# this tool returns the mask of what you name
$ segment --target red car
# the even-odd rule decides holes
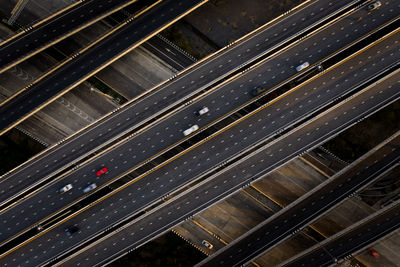
[[[103,168],[96,172],[96,176],[100,176],[108,171],[109,170],[105,167],[103,167]]]
[[[376,259],[380,257],[380,254],[373,249],[368,249],[367,252],[375,258],[376,258]]]

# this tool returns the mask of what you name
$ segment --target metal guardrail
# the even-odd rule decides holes
[[[392,211],[397,210],[398,215],[400,208],[400,200],[372,214],[342,231],[339,232],[318,244],[292,257],[277,266],[296,266],[296,262],[308,254],[322,249],[325,254],[326,250],[325,246],[328,246],[341,238],[348,236],[352,236],[352,232],[358,230],[364,226],[380,219],[378,218],[387,218],[386,222],[390,222],[390,220],[397,219],[395,224],[391,227],[384,226],[379,229],[373,227],[365,232],[372,232],[376,233],[374,237],[368,239],[367,242],[360,242],[363,238],[363,234],[354,236],[353,240],[350,244],[348,252],[344,255],[337,258],[333,257],[332,254],[328,254],[331,262],[334,263],[339,263],[344,260],[352,254],[359,252],[364,249],[370,245],[370,243],[375,243],[383,239],[390,234],[396,230],[397,230],[400,224],[399,220],[400,216],[392,216],[392,214],[385,215]]]
[[[66,32],[62,35],[42,46],[37,48],[4,66],[0,68],[0,74],[12,67],[33,56],[51,46],[63,40],[85,28],[110,15],[137,1],[138,0],[126,0],[126,2],[118,5],[104,13],[99,16],[93,18],[88,20],[87,23],[81,25],[71,30]],[[68,12],[72,12],[76,9],[85,8],[85,3],[91,1],[87,0],[80,0],[60,10],[48,17],[36,23],[33,23],[32,26],[23,27],[22,31],[12,36],[0,44],[0,48],[6,46],[11,42],[18,38],[23,38],[23,35],[29,34],[33,31],[45,25],[51,21],[59,18],[63,16]],[[80,6],[78,5],[83,4]]]
[[[176,143],[172,146],[165,150],[164,150],[119,176],[98,188],[97,193],[101,190],[115,183],[130,172],[133,171],[140,174],[141,173],[140,169],[144,170],[143,176],[152,171],[160,167],[160,166],[153,168],[158,165],[157,157],[169,159],[161,164],[161,166],[170,161],[192,149],[196,146],[199,141],[203,142],[217,135],[221,132],[231,127],[239,121],[241,121],[264,108],[269,102],[261,106],[261,99],[266,97],[269,94],[264,94],[252,100],[217,120],[204,127],[194,135],[192,135]],[[56,213],[51,217],[44,220],[51,220],[53,216],[60,217],[56,214],[62,213],[74,206],[79,201],[85,202],[85,199],[90,196],[84,196]],[[198,138],[202,133],[207,131],[210,127],[219,128],[216,132],[203,138]],[[296,124],[302,123],[302,122],[310,117],[314,116],[314,114],[322,111],[318,109],[311,114],[307,114],[299,120]],[[179,148],[177,155],[174,151],[175,156],[171,157],[165,157],[166,154],[170,155],[172,150],[173,152],[177,146],[182,146],[186,148],[182,152]],[[127,186],[124,184],[111,192],[113,194],[118,191]],[[303,72],[295,75],[293,79],[303,75],[307,75],[307,72]],[[372,44],[363,49],[356,49],[357,53],[359,53],[372,45]],[[260,103],[255,106],[253,111],[248,110],[250,106],[254,106],[255,103]],[[333,104],[330,102],[322,106],[323,109]],[[347,45],[346,48],[341,50],[345,55],[349,47]],[[291,123],[283,130],[287,130],[295,124]],[[98,201],[92,202],[91,206],[105,198],[101,197]],[[192,140],[189,146],[184,144],[188,142],[188,140]],[[342,60],[339,63],[346,60],[349,56]],[[197,142],[193,142],[193,138],[198,140]],[[133,135],[128,137],[128,139],[132,138]],[[336,99],[333,101],[338,101],[341,99]],[[242,115],[244,110],[244,114],[249,113],[246,115]],[[238,116],[239,120],[235,120]],[[222,128],[217,124],[221,124]],[[281,131],[277,134],[282,134]],[[292,81],[290,78],[288,82]],[[354,45],[359,43],[353,43]],[[39,223],[43,225],[43,222]],[[111,194],[109,193],[105,195]]]
[[[117,225],[118,227],[108,233],[102,233],[100,239],[95,239],[91,242],[89,247],[94,246],[98,243],[114,234],[119,232],[130,226],[149,215],[152,214],[176,200],[180,197],[190,195],[193,190],[207,184],[209,182],[221,173],[227,170],[225,168],[219,172],[213,173],[205,178],[186,191],[180,192],[175,196],[167,201],[161,204],[154,209],[152,209],[144,214],[140,214],[140,217],[134,217],[132,221],[122,226]],[[245,187],[250,185],[250,181],[253,182],[265,176],[264,172],[257,177],[253,177],[249,178],[249,182],[245,182],[240,185],[235,186],[233,190],[229,192],[225,192],[219,199],[214,199],[213,202],[221,200],[226,198],[237,192],[241,188]],[[230,169],[245,161],[252,156],[264,150],[266,147],[262,147],[254,151],[250,154],[245,156],[239,156],[235,162],[232,158],[232,162],[235,164],[230,166]],[[192,218],[196,214],[209,207],[212,203],[208,202],[201,207],[198,207],[194,210],[193,210],[188,214],[181,218],[180,222]],[[116,257],[107,260],[107,262],[111,262],[136,249],[138,244],[136,244],[127,250]],[[150,239],[143,242],[143,244],[148,242],[153,239],[161,235],[167,231],[173,226],[170,224],[168,228],[162,229]],[[67,258],[62,257],[62,263],[74,256],[69,254],[68,254]],[[79,253],[82,251],[76,251],[72,253]],[[84,250],[86,249],[79,247],[79,249]]]
[[[267,220],[233,242],[232,244],[234,244],[245,238],[255,232],[274,219],[283,214],[297,205],[301,202],[308,198],[325,186],[335,181],[334,177],[338,177],[364,160],[376,152],[376,148],[380,148],[389,143],[399,136],[400,132],[396,132],[392,137],[390,137],[384,141],[375,148],[339,172],[335,174],[335,176],[328,180],[320,184],[284,208],[273,215]],[[371,184],[375,180],[379,178],[375,176],[375,178],[367,183],[363,184],[359,189],[351,188],[347,197],[336,203],[335,205],[324,212],[325,213],[334,207],[338,205],[350,197],[355,193],[361,190]],[[330,139],[347,129],[359,121],[356,117],[357,120],[349,125],[348,125],[342,129],[338,130],[328,138]],[[272,249],[280,243],[292,236],[288,234],[273,245],[267,249]],[[327,139],[323,139],[316,143],[312,144],[312,147],[307,149],[306,151],[309,151],[314,148],[317,147]],[[331,111],[328,110],[322,113],[311,121],[316,121],[317,119],[322,117]],[[215,253],[212,257],[215,257],[230,248],[225,246],[225,248]],[[306,226],[304,225],[298,228],[291,233],[293,235],[299,232],[299,231]],[[324,214],[320,214],[308,222],[307,225],[311,223]],[[349,101],[357,96],[350,96],[345,102]],[[252,257],[246,260],[246,262],[253,260],[256,256]],[[384,172],[390,171],[393,167],[389,167],[389,170],[385,168]],[[279,142],[285,137],[283,137],[273,142]],[[341,103],[336,107],[338,110],[343,103]],[[387,103],[382,103],[383,107],[387,105]],[[400,96],[398,93],[396,98],[397,100]],[[370,88],[367,88],[362,91],[366,91]],[[203,262],[208,262],[209,259],[207,259]],[[359,95],[363,92],[360,92],[356,95]],[[400,156],[397,156],[397,161],[400,157]],[[255,182],[255,179],[252,179],[252,182]],[[308,122],[304,124],[308,124],[312,122]],[[293,130],[293,132],[301,126]],[[289,133],[284,136],[290,135]],[[333,110],[334,108],[329,109]],[[372,114],[368,114],[368,116]]]
[[[46,180],[51,180],[51,177],[68,173],[87,161],[89,156],[100,155],[97,151],[108,151],[109,147],[114,147],[116,143],[119,143],[128,136],[132,136],[140,133],[138,129],[142,130],[150,127],[166,117],[178,111],[195,100],[205,95],[209,91],[230,81],[247,71],[258,66],[280,51],[280,49],[286,48],[290,45],[322,27],[326,26],[328,21],[337,18],[334,16],[344,16],[353,9],[359,7],[360,3],[365,1],[355,0],[340,9],[336,12],[313,24],[300,32],[303,34],[298,34],[287,40],[279,44],[272,47],[268,50],[261,53],[259,57],[252,58],[246,63],[235,68],[230,72],[222,76],[218,80],[203,86],[194,92],[181,99],[177,102],[157,112],[139,124],[128,129],[105,142],[94,150],[90,151],[71,162],[62,169],[58,171],[48,175],[24,191],[30,191],[34,187]],[[100,122],[112,115],[116,115],[123,109],[128,108],[128,104],[134,102],[132,101],[119,108],[115,109],[100,120]],[[18,170],[18,167],[0,177],[3,178]],[[66,141],[64,141],[62,140],[48,150],[53,149]],[[299,76],[297,74],[284,82],[295,80]],[[261,30],[258,29],[247,35],[249,37]],[[4,205],[8,205],[3,202],[0,207],[4,210]],[[172,82],[175,76],[167,80]],[[200,63],[204,60],[197,62],[195,65]],[[71,139],[67,137],[66,142]],[[228,49],[229,45],[223,49]],[[38,154],[41,156],[45,152]],[[13,201],[9,199],[7,202]],[[164,85],[167,81],[161,84]],[[220,55],[216,53],[215,56]],[[236,41],[235,44],[240,42]],[[36,156],[33,160],[37,159]],[[284,14],[290,14],[288,12]],[[84,128],[85,129],[91,125]]]
[[[171,158],[166,161],[168,162],[183,154],[197,146],[199,142],[204,142],[209,139],[212,138],[228,128],[232,127],[238,121],[230,121],[230,124],[226,125],[223,127],[218,129],[212,134],[204,138],[200,138],[197,142],[190,141],[191,146],[183,145],[182,146],[183,142],[187,141],[198,136],[203,132],[207,130],[207,128],[202,128],[202,130],[196,134],[192,135],[177,143],[177,144],[186,148],[182,151],[181,151]],[[158,163],[156,162],[152,164],[151,161],[157,158],[152,159],[150,158],[144,162],[140,165],[135,166],[135,172],[140,176],[131,178],[138,179],[142,176],[159,168],[158,164],[164,165],[166,162]],[[113,194],[127,186],[134,181],[130,181],[128,184],[123,184],[110,193],[91,203],[90,206],[92,206],[101,201],[109,195]],[[259,109],[263,109],[268,103],[256,109],[247,115],[240,117],[239,121],[243,120],[247,117],[259,111]],[[310,118],[316,118],[315,114],[319,114],[323,111],[317,108],[312,114],[308,114]],[[147,165],[151,165],[154,168],[144,168],[142,175],[141,173],[140,169]],[[228,117],[225,117],[220,120],[214,122],[213,127],[220,122],[221,122]],[[329,103],[325,104],[324,108],[329,108],[333,105],[330,101]],[[299,124],[305,122],[302,120],[296,124],[291,124],[292,127],[295,127]],[[389,71],[392,71],[392,68],[398,69],[398,63],[393,67],[389,68]],[[341,101],[341,98],[336,98],[334,104],[335,104]],[[366,83],[372,83],[375,81],[372,79],[368,79]],[[386,72],[382,73],[377,76],[382,75],[386,76]],[[105,185],[112,188],[112,184]],[[249,106],[244,106],[243,109],[247,108]],[[235,113],[230,113],[229,116],[233,115]],[[163,154],[160,153],[159,155],[161,158]],[[285,133],[280,132],[280,135],[285,134]],[[113,180],[117,181],[118,177]],[[71,213],[68,217],[73,216]],[[369,48],[369,45],[365,48],[365,49]],[[353,97],[350,94],[349,98]],[[288,128],[287,131],[292,130]],[[123,177],[122,174],[119,178]],[[366,86],[363,83],[362,86]],[[261,101],[258,98],[257,101]],[[208,127],[212,127],[209,124]],[[168,154],[168,151],[164,152]],[[128,173],[126,171],[126,176]],[[345,57],[347,58],[351,56]],[[64,210],[60,212],[64,212]],[[132,171],[133,169],[129,170]],[[342,60],[345,61],[345,59]],[[377,77],[374,78],[377,79]],[[156,167],[153,166],[156,165]]]

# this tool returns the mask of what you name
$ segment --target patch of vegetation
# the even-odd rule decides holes
[[[204,259],[206,256],[172,232],[170,232],[134,251],[122,258],[109,265],[112,267],[134,267],[161,266],[165,267],[170,266],[178,267],[183,266],[192,266]]]
[[[15,129],[13,129],[4,135],[0,136],[0,159],[1,163],[0,168],[0,175],[1,175],[28,160],[31,157],[43,150],[45,147],[32,139],[28,136]]]
[[[324,147],[341,158],[346,161],[351,162],[358,158],[400,129],[400,101],[397,101],[381,110],[342,133],[333,139],[324,144]]]
[[[101,91],[101,92],[115,98],[113,99],[118,101],[118,103],[116,103],[121,105],[128,101],[126,98],[121,95],[111,88],[106,84],[100,80],[95,77],[90,77],[87,81],[91,84],[97,89]]]

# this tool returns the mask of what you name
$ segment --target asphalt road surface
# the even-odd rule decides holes
[[[195,149],[186,153],[176,160],[151,173],[115,194],[102,201],[102,205],[96,205],[69,220],[66,224],[57,227],[31,241],[31,242],[5,257],[2,261],[17,261],[22,263],[26,261],[39,263],[71,246],[105,228],[110,224],[128,215],[136,212],[176,188],[180,187],[189,180],[225,160],[234,153],[250,147],[261,139],[275,132],[290,121],[296,120],[301,114],[306,113],[330,99],[334,98],[345,90],[376,73],[380,69],[391,64],[397,58],[392,56],[393,52],[397,51],[400,44],[396,43],[396,34],[359,55],[354,57],[309,83],[300,90],[296,90],[287,96],[226,131],[200,145]],[[119,150],[120,154],[113,155],[107,153],[107,161],[111,164],[118,164],[116,170],[127,164],[120,161],[139,157],[138,151],[145,149],[151,149],[150,139],[139,144],[135,137],[135,144],[126,143],[126,150]],[[72,190],[67,194],[63,195],[61,201],[52,203],[64,203],[73,196],[81,196],[79,185],[91,170],[92,166],[86,166],[68,178],[78,190]],[[337,128],[343,127],[350,118],[357,118],[354,113],[349,112],[344,114],[341,120],[330,118],[324,121],[323,125]],[[309,137],[293,142],[285,142],[285,146],[296,144],[306,144],[311,146],[317,142],[309,142],[318,136],[318,131],[312,135],[305,132],[302,136]],[[77,224],[82,229],[76,235],[66,239],[63,232],[64,226]],[[53,185],[53,189],[34,196],[39,198],[29,200],[31,204],[55,197],[45,195],[60,187]],[[392,87],[391,91],[370,99],[379,102],[388,97],[395,97],[399,89]],[[360,106],[365,108],[369,113],[370,101],[364,101]],[[227,88],[240,91],[239,87],[228,84]],[[274,159],[275,155],[271,153],[263,157]],[[362,64],[358,64],[361,58],[368,58]],[[236,82],[240,82],[250,77],[242,77]],[[22,222],[25,215],[17,214]],[[227,100],[225,93],[224,97],[212,98]],[[260,66],[259,73],[266,72]],[[333,119],[334,125],[326,123]],[[176,121],[179,128],[181,119]],[[36,216],[28,216],[29,221]],[[280,152],[289,150],[281,148]],[[361,112],[361,108],[353,111]],[[45,251],[45,253],[39,252],[38,249]],[[267,164],[273,168],[274,164]],[[282,158],[277,154],[277,159]],[[299,139],[297,135],[294,140]]]
[[[133,225],[119,229],[110,237],[97,244],[94,244],[80,254],[64,262],[64,266],[76,266],[88,262],[92,264],[104,264],[114,259],[154,238],[216,202],[234,193],[255,180],[263,177],[268,173],[296,157],[304,151],[319,145],[356,121],[366,113],[370,113],[372,106],[379,105],[385,97],[391,98],[394,92],[398,92],[399,87],[391,89],[392,83],[376,86],[367,93],[355,98],[303,127],[280,139],[255,153],[248,158],[241,160],[238,164],[226,169],[202,182],[200,186],[191,190],[172,202],[142,218],[135,221]],[[88,218],[91,213],[87,213],[84,217],[72,219],[71,223],[78,225],[82,218]],[[245,129],[249,135],[253,129],[248,129],[249,123],[243,127],[240,127],[236,130]],[[167,171],[172,170],[183,162],[177,162],[168,168]],[[194,150],[186,155],[187,159],[197,154]],[[189,171],[190,166],[182,166],[180,172]],[[100,216],[95,219],[102,220],[100,213],[92,213]],[[128,197],[119,200],[121,203],[130,198]],[[93,225],[95,218],[87,224]],[[233,132],[226,133],[226,138]],[[113,205],[117,206],[118,201]]]
[[[172,0],[165,0],[149,10],[114,33],[110,36],[64,65],[48,76],[0,107],[0,127],[1,131],[9,129],[18,122],[23,120],[33,113],[37,111],[54,98],[66,92],[72,87],[77,85],[91,75],[96,73],[100,67],[104,67],[130,48],[140,43],[149,36],[159,31],[169,23],[175,20],[176,18],[185,14],[195,7],[204,3],[208,0],[182,0],[178,1]]]
[[[81,3],[65,11],[51,19],[24,33],[18,37],[6,43],[0,44],[0,73],[4,71],[22,59],[25,59],[40,51],[49,44],[62,40],[65,35],[74,31],[87,27],[89,23],[93,23],[101,18],[100,17],[106,14],[110,14],[121,8],[125,3],[136,2],[133,0],[89,0]]]
[[[203,261],[200,266],[242,266],[254,259],[288,238],[294,232],[308,225],[318,217],[325,213],[345,199],[352,193],[364,187],[370,183],[378,179],[389,170],[398,164],[400,160],[400,132],[398,132],[396,138],[383,146],[379,146],[371,151],[368,156],[354,162],[344,170],[338,173],[322,184],[305,195],[295,204],[289,206],[277,214],[272,218],[267,220],[234,242]]]
[[[151,94],[127,107],[97,124],[63,144],[56,147],[37,159],[23,166],[14,172],[2,178],[0,184],[0,201],[3,202],[28,187],[60,169],[71,164],[110,140],[136,126],[141,122],[154,116],[157,110],[161,110],[185,97],[195,90],[199,90],[216,79],[271,47],[278,42],[281,42],[306,26],[311,24],[337,9],[346,1],[336,1],[328,5],[326,1],[319,1],[303,12],[302,10],[292,14],[279,23],[261,31],[250,39],[226,51],[217,55],[198,67],[185,73],[175,80],[167,84],[160,90]],[[347,17],[342,21],[316,37],[316,41],[303,41],[295,53],[295,58],[287,53],[286,62],[281,60],[282,56],[277,57],[276,61],[267,69],[268,77],[258,73],[236,85],[244,92],[240,100],[235,92],[235,96],[228,106],[220,105],[224,110],[243,103],[249,99],[247,94],[252,89],[260,85],[270,87],[282,81],[290,75],[295,73],[294,68],[306,57],[316,58],[323,57],[336,50],[353,40],[360,34],[365,33],[395,16],[396,12],[391,12],[393,4],[384,6],[375,13],[369,15],[365,8]],[[344,30],[349,32],[342,39],[338,39],[333,33]],[[363,23],[364,27],[359,28],[359,23],[355,23],[360,16],[365,16]],[[321,6],[328,6],[333,9],[325,9]],[[193,110],[201,107],[193,105]],[[210,104],[217,104],[216,100]],[[356,36],[350,34],[356,32]]]
[[[335,263],[335,259],[342,259],[362,249],[366,249],[370,244],[388,235],[400,227],[400,203],[398,202],[394,205],[389,207],[384,210],[370,216],[367,220],[362,222],[362,224],[347,229],[337,234],[333,240],[328,240],[317,246],[312,248],[312,251],[303,256],[283,265],[288,267],[311,266],[311,267],[318,266],[329,266]]]
[[[188,67],[197,60],[178,47],[167,41],[168,40],[158,35],[145,42],[142,46],[174,68],[175,70],[180,71]]]
[[[343,21],[333,25],[325,31],[321,32],[315,36],[315,40],[322,40],[319,44],[309,49],[310,43],[315,43],[314,39],[307,40],[283,52],[252,71],[248,72],[239,78],[166,119],[109,152],[85,165],[64,178],[51,184],[36,194],[7,210],[0,215],[0,240],[4,241],[15,234],[29,227],[33,226],[48,215],[59,210],[68,204],[82,197],[82,189],[94,182],[99,186],[122,174],[145,161],[162,150],[182,140],[183,136],[182,132],[193,124],[197,124],[201,127],[214,121],[251,98],[248,92],[259,84],[263,84],[268,88],[284,80],[289,75],[295,73],[296,62],[308,55],[316,55],[313,57],[320,57],[321,47],[331,45],[336,38],[332,33],[336,28],[342,26]],[[371,50],[371,58],[367,62],[371,62],[382,55],[385,60],[368,67],[360,74],[350,77],[349,72],[342,73],[335,69],[330,73],[336,73],[328,84],[310,83],[316,86],[305,95],[312,97],[305,100],[299,96],[295,97],[291,95],[286,106],[276,108],[276,112],[266,115],[273,122],[263,134],[270,135],[295,121],[303,114],[307,114],[319,106],[339,96],[348,88],[373,75],[379,70],[393,63],[396,58],[390,55],[397,45],[389,41],[381,43],[387,44],[389,48],[384,48],[381,44]],[[208,106],[213,109],[206,115],[198,118],[194,113],[204,106]],[[59,195],[58,190],[67,184],[72,184],[74,189],[65,194]],[[299,102],[303,103],[299,105],[303,112],[291,112],[286,109]],[[95,172],[103,167],[107,167],[110,172],[100,177],[96,177]],[[345,66],[349,63],[352,71],[357,71],[360,67],[352,61],[348,61]],[[242,149],[252,144],[242,141],[236,149]],[[10,218],[19,220],[17,224],[10,225]],[[332,87],[323,92],[319,88],[326,85]],[[39,205],[40,209],[27,213],[35,205]],[[292,66],[288,70],[286,65],[282,66],[282,62],[286,62]],[[341,87],[332,84],[336,81],[345,85]],[[113,129],[109,129],[100,132],[100,136]],[[352,32],[353,28],[348,26],[347,30]],[[228,156],[234,152],[225,151]],[[176,186],[174,182],[169,188],[173,188]],[[379,53],[372,52],[379,48]],[[39,169],[33,173],[40,173]],[[67,153],[62,156],[67,158]],[[261,136],[255,136],[258,140]],[[2,194],[8,192],[2,190]],[[87,145],[82,143],[81,147]],[[152,199],[158,196],[151,196]]]

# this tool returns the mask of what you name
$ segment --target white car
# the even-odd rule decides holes
[[[204,107],[195,113],[199,116],[200,116],[205,114],[209,112],[209,111],[208,107]]]
[[[203,240],[202,242],[202,246],[203,245],[209,249],[212,249],[213,247],[213,245],[209,242],[205,240]]]
[[[98,186],[94,183],[93,183],[87,187],[83,189],[83,193],[86,193],[96,188]]]
[[[190,134],[199,129],[199,126],[197,125],[193,125],[193,126],[189,128],[184,131],[183,132],[184,136],[186,136]]]
[[[73,188],[72,184],[68,184],[66,185],[59,190],[60,193],[64,193],[72,189]]]
[[[368,5],[368,9],[371,11],[377,9],[382,5],[380,1],[377,1]]]
[[[304,62],[304,63],[300,65],[297,67],[296,68],[297,72],[299,72],[304,69],[308,67],[310,64],[308,62]]]

